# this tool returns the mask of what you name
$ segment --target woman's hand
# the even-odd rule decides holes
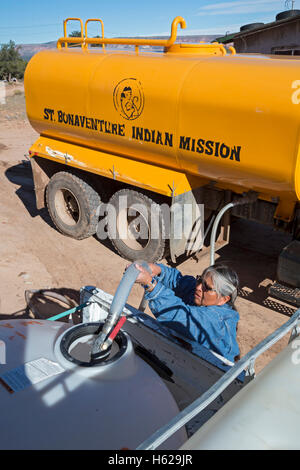
[[[133,264],[137,267],[144,269],[142,270],[147,272],[151,277],[150,281],[152,278],[152,277],[160,275],[161,271],[161,267],[156,264],[152,263],[148,263],[148,265],[151,270],[151,276],[150,274],[146,269],[139,265],[135,262]],[[127,264],[124,272],[129,268],[130,264]],[[137,280],[136,282],[138,282]]]
[[[159,265],[152,263],[148,263],[149,266],[152,272],[152,277],[157,276],[161,273],[161,269]]]
[[[135,264],[135,266],[140,272],[135,282],[139,284],[142,284],[147,285],[151,283],[152,279],[153,276],[150,274],[148,270],[137,264]]]

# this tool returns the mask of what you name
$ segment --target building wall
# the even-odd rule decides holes
[[[281,52],[286,53],[292,53],[296,55],[300,55],[300,19],[299,19],[272,26],[268,28],[256,31],[248,31],[244,34],[234,39],[234,46],[238,53],[261,53],[272,54]]]

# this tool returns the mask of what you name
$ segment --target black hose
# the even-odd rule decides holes
[[[74,307],[78,305],[75,301],[70,299],[63,295],[53,291],[44,289],[36,290],[37,289],[34,289],[30,290],[26,290],[25,293],[25,298],[26,304],[29,310],[31,311],[35,318],[43,319],[36,309],[32,304],[32,298],[38,295],[45,297],[53,298],[65,304],[70,308]]]

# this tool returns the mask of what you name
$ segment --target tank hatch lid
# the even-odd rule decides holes
[[[223,56],[227,54],[227,51],[223,44],[215,42],[210,44],[204,43],[199,43],[195,44],[191,43],[177,43],[165,48],[164,51],[166,53],[187,54],[208,55],[212,55]],[[233,47],[229,47],[228,49],[232,54],[236,53]]]

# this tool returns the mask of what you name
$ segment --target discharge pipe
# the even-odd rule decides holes
[[[125,272],[120,282],[110,307],[110,309],[107,317],[100,334],[98,335],[93,344],[91,354],[91,361],[107,355],[107,350],[110,346],[115,336],[125,321],[124,317],[121,320],[121,315],[131,290],[140,272],[135,265],[139,265],[147,269],[150,273],[152,272],[147,262],[143,261],[137,261],[132,263]]]
[[[212,229],[210,241],[210,264],[212,267],[215,263],[215,249],[216,235],[219,223],[223,216],[226,211],[238,205],[251,204],[253,204],[257,199],[257,193],[252,192],[245,195],[240,199],[227,204],[220,210],[214,222]]]

